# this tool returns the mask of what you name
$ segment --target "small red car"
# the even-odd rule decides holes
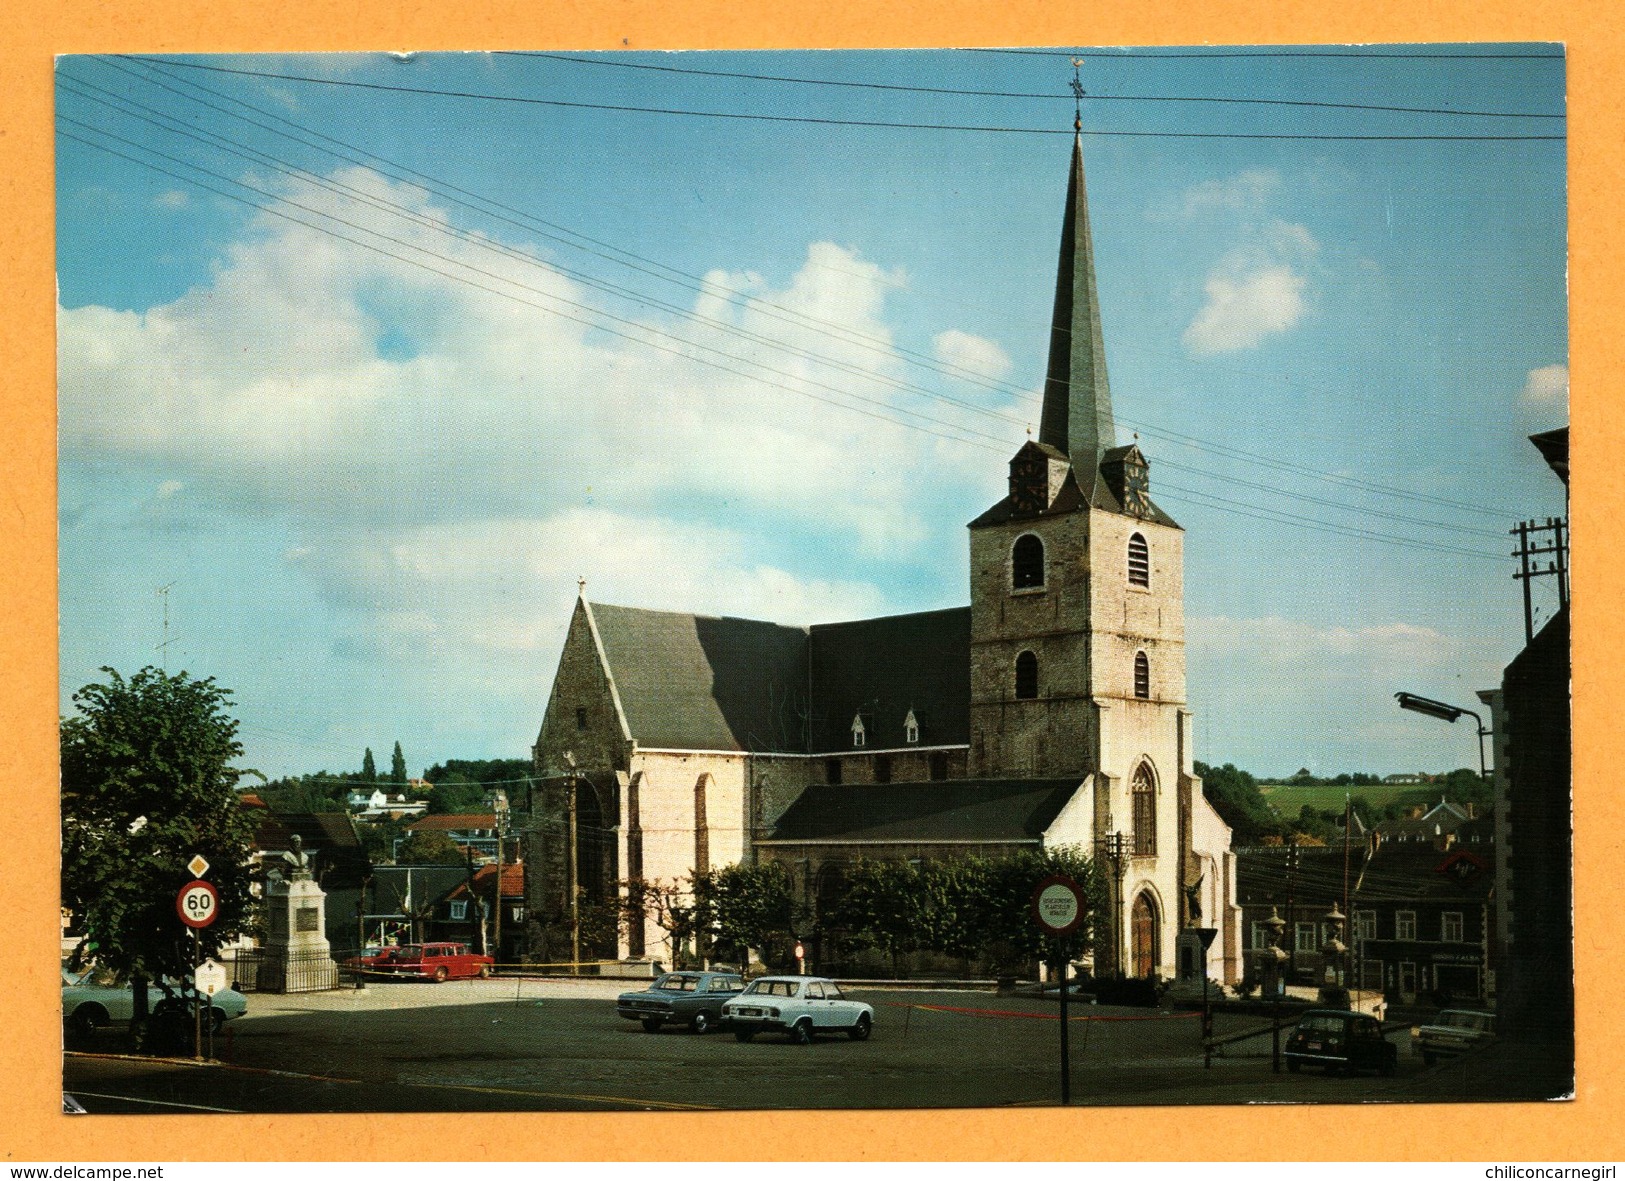
[[[494,960],[489,956],[470,952],[465,944],[447,942],[407,944],[391,949],[376,957],[369,957],[372,961],[365,969],[370,972],[387,975],[425,978],[438,983],[455,978],[484,978],[490,976]]]

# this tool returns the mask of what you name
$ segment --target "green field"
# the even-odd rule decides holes
[[[1446,789],[1441,784],[1372,785],[1366,786],[1298,785],[1279,783],[1259,783],[1259,792],[1279,817],[1296,818],[1306,803],[1319,812],[1341,811],[1346,797],[1363,796],[1374,808],[1381,809],[1391,802],[1409,796],[1421,801],[1435,802]]]

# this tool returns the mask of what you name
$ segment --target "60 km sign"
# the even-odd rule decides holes
[[[177,911],[183,923],[193,928],[202,928],[214,923],[218,910],[218,895],[214,886],[203,880],[194,880],[183,887],[177,895],[176,904]]]

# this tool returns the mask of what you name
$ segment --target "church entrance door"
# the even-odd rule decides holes
[[[1157,944],[1158,927],[1155,903],[1147,892],[1136,896],[1131,915],[1132,965],[1134,977],[1146,977],[1155,972],[1160,961]]]

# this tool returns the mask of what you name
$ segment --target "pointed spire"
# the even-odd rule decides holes
[[[1103,453],[1116,445],[1085,189],[1080,133],[1075,136],[1062,234],[1050,350],[1039,441],[1069,454],[1078,483],[1087,495],[1093,491]]]

